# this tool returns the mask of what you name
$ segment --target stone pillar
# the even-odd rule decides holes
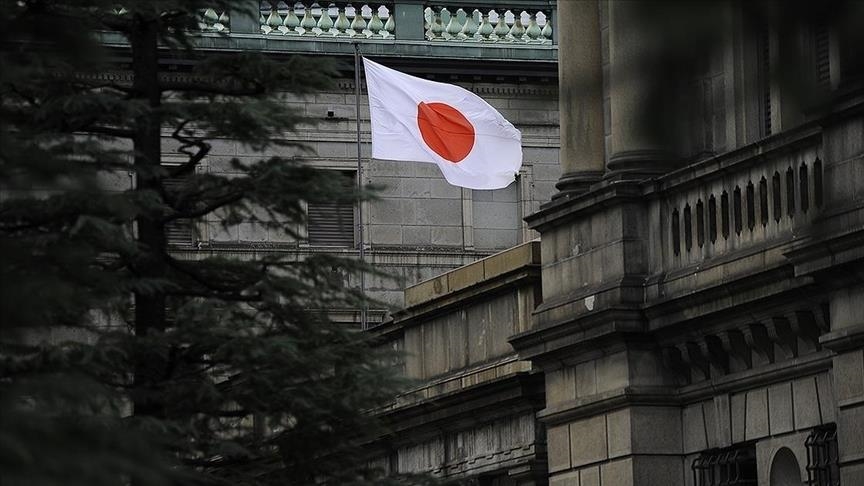
[[[245,1],[235,2],[231,4],[229,12],[230,20],[230,30],[232,33],[253,34],[261,34],[260,15],[260,2],[256,0],[243,0]]]
[[[636,179],[663,173],[674,167],[672,158],[662,142],[662,131],[672,128],[652,126],[652,118],[661,119],[647,112],[657,93],[654,89],[661,73],[658,54],[669,46],[659,46],[655,49],[651,48],[638,17],[639,2],[624,0],[609,0],[610,30],[610,65],[611,139],[608,169],[613,177]]]
[[[820,337],[822,344],[837,353],[833,360],[832,372],[837,402],[837,428],[841,484],[864,484],[864,441],[860,440],[864,432],[864,286],[860,285],[835,291],[831,296],[830,305],[831,333]]]
[[[556,186],[563,194],[584,192],[592,182],[599,180],[603,176],[604,162],[603,102],[599,8],[597,0],[584,0],[576,2],[566,1],[558,3],[556,19],[564,19],[557,22],[559,50],[559,104],[561,141],[560,156],[562,175]]]

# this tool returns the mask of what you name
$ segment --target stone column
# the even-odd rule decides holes
[[[667,46],[659,46],[655,49],[650,48],[652,39],[646,37],[644,25],[640,24],[638,16],[639,2],[627,0],[609,0],[610,28],[610,65],[611,139],[608,169],[613,177],[635,179],[663,173],[674,167],[672,158],[662,142],[661,133],[672,128],[658,127],[651,124],[662,118],[648,113],[649,105],[658,93],[653,89],[661,74],[658,54]]]
[[[597,0],[558,2],[555,20],[559,46],[559,109],[561,141],[560,156],[562,175],[556,186],[562,194],[585,192],[590,184],[599,180],[603,176],[604,162],[603,102],[599,8]]]
[[[864,285],[835,291],[830,300],[831,333],[821,336],[820,341],[826,347],[836,352],[833,362],[832,372],[837,403],[837,428],[841,484],[864,484],[864,442],[860,439],[864,432]]]

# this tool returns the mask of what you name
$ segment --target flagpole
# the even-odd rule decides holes
[[[363,180],[361,146],[360,100],[361,93],[360,82],[360,46],[359,42],[354,42],[355,97],[356,121],[357,179],[358,197],[358,212],[359,258],[362,266],[365,262],[365,253],[363,209],[363,201],[359,194],[363,188]],[[365,270],[361,269],[360,274],[360,287],[362,298],[361,315],[360,313],[361,325],[361,329],[366,329],[368,324],[367,319],[366,284],[365,283]]]

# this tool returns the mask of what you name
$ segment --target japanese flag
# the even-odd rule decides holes
[[[497,189],[506,187],[513,181],[522,164],[521,134],[514,126],[480,97],[458,86],[421,79],[388,68],[364,58],[372,131],[372,157],[379,159],[436,163],[450,184],[473,189]]]

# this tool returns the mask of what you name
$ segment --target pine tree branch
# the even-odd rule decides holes
[[[183,136],[182,132],[191,120],[187,119],[180,122],[172,134],[172,138],[182,143],[178,151],[189,156],[189,160],[170,173],[170,177],[181,177],[193,172],[200,162],[204,159],[211,149],[210,145],[202,140],[198,140]],[[197,146],[198,151],[194,154],[186,149]]]
[[[160,83],[160,90],[167,91],[188,92],[205,95],[219,95],[235,97],[250,96],[256,96],[264,94],[267,92],[266,86],[258,82],[254,82],[252,87],[244,88],[239,86],[235,88],[214,86],[213,84],[208,85],[198,84],[191,82],[168,81]]]

